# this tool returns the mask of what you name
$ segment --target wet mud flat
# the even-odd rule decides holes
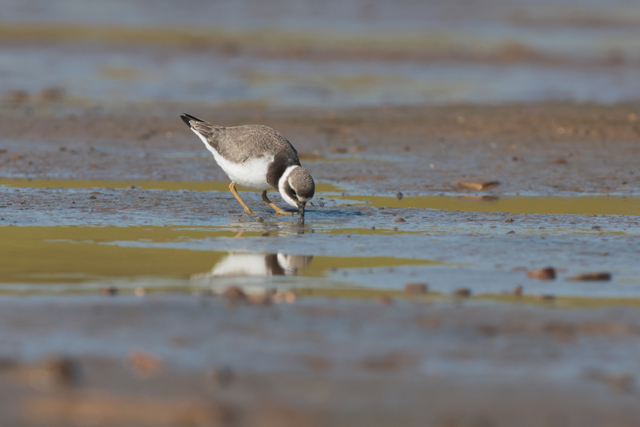
[[[2,104],[0,152],[0,328],[3,421],[31,425],[283,425],[584,426],[637,424],[637,353],[640,318],[639,224],[637,155],[640,149],[639,104],[547,104],[431,106],[333,110],[265,109],[245,105],[223,108],[176,102],[126,104],[60,113],[68,104],[10,102]],[[245,215],[227,190],[226,178],[178,117],[184,111],[225,124],[262,123],[275,127],[291,140],[320,185],[303,227],[292,217],[274,216],[254,191],[240,194],[259,215]]]
[[[178,116],[184,111],[224,125],[259,123],[270,125],[285,135],[297,147],[303,161],[317,181],[334,183],[345,190],[367,190],[367,195],[426,195],[446,192],[473,193],[473,189],[459,187],[458,183],[497,181],[499,186],[481,194],[527,195],[598,194],[636,195],[640,180],[635,165],[640,135],[640,104],[607,105],[542,102],[537,104],[434,106],[330,110],[259,108],[250,103],[214,108],[205,104],[177,102],[97,103],[95,108],[63,110],[71,102],[63,100],[58,103],[36,102],[4,103],[0,120],[4,133],[0,155],[0,176],[39,179],[123,179],[180,181],[227,180]]]
[[[545,307],[476,304],[460,301],[427,304],[414,300],[399,299],[386,306],[375,302],[316,299],[266,306],[227,297],[169,295],[140,297],[122,296],[2,298],[1,322],[15,326],[0,331],[3,342],[2,389],[3,421],[31,425],[169,425],[348,426],[356,422],[374,426],[393,425],[476,426],[480,420],[494,426],[525,425],[597,426],[610,422],[632,426],[638,417],[635,371],[638,365],[627,357],[637,351],[639,320],[636,309],[610,308],[568,311]]]

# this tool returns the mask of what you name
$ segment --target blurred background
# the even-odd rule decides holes
[[[451,1],[387,0],[221,0],[113,0],[104,2],[79,0],[0,0],[0,93],[9,101],[65,99],[69,102],[125,102],[138,100],[197,101],[215,104],[249,103],[255,106],[355,107],[388,104],[499,103],[519,101],[558,100],[616,102],[640,98],[640,6],[636,0],[458,0]]]

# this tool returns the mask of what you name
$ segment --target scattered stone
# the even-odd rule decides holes
[[[405,284],[405,292],[409,293],[410,294],[423,294],[427,292],[428,292],[428,285],[424,283],[411,282]]]
[[[454,296],[461,297],[470,297],[472,293],[470,289],[466,288],[459,288],[461,289],[456,289],[453,293]]]
[[[555,297],[554,295],[546,294],[535,294],[531,296],[535,297],[537,299],[544,301],[551,301],[555,299]]]
[[[392,304],[393,302],[393,300],[390,296],[386,295],[381,295],[377,300],[378,304],[385,306],[388,306]]]
[[[497,181],[473,182],[461,181],[456,183],[457,186],[463,188],[478,191],[485,191],[499,185],[499,182]]]
[[[542,268],[544,269],[529,270],[527,273],[528,277],[532,279],[543,280],[552,280],[556,278],[556,269],[552,267]]]
[[[101,293],[106,295],[113,296],[117,295],[118,293],[118,289],[115,287],[106,287],[101,289]]]
[[[511,218],[509,218],[504,221],[507,223],[512,223],[515,221]]]
[[[406,222],[406,220],[404,218],[400,217],[394,219],[394,222],[401,223]]]
[[[402,200],[403,196],[404,197],[402,192],[398,192],[396,195],[396,199],[398,200]]]
[[[23,103],[27,101],[29,97],[29,93],[28,92],[24,90],[19,89],[17,90],[12,90],[5,93],[5,96],[6,100],[12,103]]]
[[[150,377],[159,371],[160,371],[162,362],[159,357],[150,353],[141,350],[137,350],[130,353],[127,358],[134,371],[139,378],[146,379]]]
[[[512,230],[506,233],[507,234],[516,234],[516,232]]]
[[[61,386],[71,386],[76,384],[80,378],[81,371],[79,363],[67,357],[58,357],[45,360],[33,366],[27,366],[22,368],[22,372],[25,376],[30,386],[37,390],[44,391],[50,390],[52,387]]]
[[[211,370],[210,372],[210,376],[214,383],[218,386],[222,388],[227,388],[233,383],[235,375],[233,370],[229,367],[225,366],[220,368]]]
[[[366,146],[362,145],[356,145],[358,146],[353,146],[348,148],[348,152],[351,153],[355,153],[364,151],[368,148]]]
[[[566,159],[562,158],[559,158],[552,163],[557,164],[564,165],[568,164],[568,161]]]
[[[39,96],[42,100],[47,101],[59,101],[63,99],[65,95],[65,92],[64,88],[58,87],[45,87],[39,92]]]
[[[568,280],[581,281],[611,281],[612,277],[611,273],[607,272],[592,272],[588,273],[579,274],[566,279]]]
[[[594,230],[600,231],[601,230],[601,226],[592,226],[594,227],[590,227]]]
[[[513,291],[513,293],[514,295],[519,297],[523,295],[523,286],[521,285],[516,285]]]
[[[629,374],[621,374],[617,375],[612,375],[606,378],[606,381],[613,390],[621,392],[630,392],[633,388],[633,384],[635,380],[633,376]]]
[[[347,153],[347,149],[342,147],[332,147],[331,149],[330,147],[330,152],[334,154],[343,154]]]
[[[93,196],[89,196],[88,199],[97,199],[97,197],[92,195]]]

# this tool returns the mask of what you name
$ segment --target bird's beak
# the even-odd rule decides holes
[[[298,206],[300,218],[299,222],[300,224],[304,224],[304,218],[305,208],[305,204],[300,204]]]

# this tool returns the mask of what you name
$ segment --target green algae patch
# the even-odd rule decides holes
[[[0,178],[0,185],[19,188],[60,188],[73,189],[104,188],[125,189],[133,186],[145,190],[162,190],[177,191],[181,190],[192,191],[229,191],[229,186],[230,182],[222,181],[176,181],[154,180],[97,180],[33,179],[11,178]],[[316,183],[316,192],[329,192],[334,193],[343,191],[340,188],[328,183]],[[237,185],[238,190],[258,192],[256,190],[247,189]]]
[[[368,206],[377,207],[412,208],[470,212],[502,212],[518,214],[551,214],[596,215],[619,215],[640,216],[640,198],[617,196],[538,197],[526,197],[522,196],[498,198],[489,200],[480,198],[439,196],[405,197],[400,200],[394,197],[347,195],[349,196],[334,196],[335,199],[351,200],[364,203]]]

